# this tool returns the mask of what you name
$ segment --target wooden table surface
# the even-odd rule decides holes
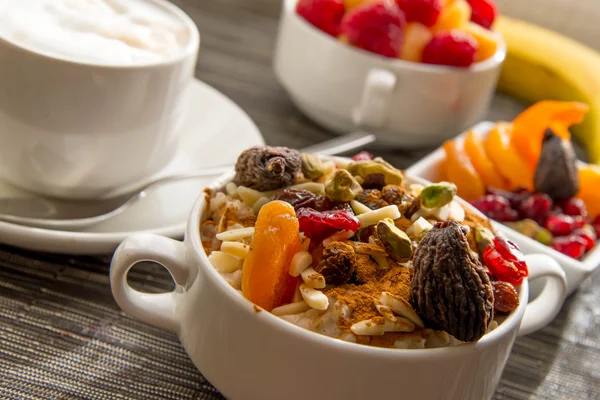
[[[111,297],[108,276],[110,256],[94,257],[43,254],[0,245],[0,398],[103,399],[126,398],[161,399],[218,399],[222,398],[194,367],[174,334],[135,321],[120,311]],[[295,109],[275,79],[271,64],[281,2],[274,0],[174,0],[199,26],[201,33],[201,49],[196,74],[198,78],[220,90],[240,105],[258,125],[268,144],[298,147],[330,138],[331,134],[310,122]],[[568,299],[557,319],[543,330],[517,340],[493,399],[600,399],[600,273],[596,274],[581,285],[581,289]],[[129,278],[133,285],[145,291],[158,292],[172,288],[172,281],[162,268],[152,265],[142,265],[134,268]],[[497,95],[488,119],[510,119],[524,107],[508,98]],[[381,154],[399,167],[405,168],[431,149],[416,151],[395,151]]]

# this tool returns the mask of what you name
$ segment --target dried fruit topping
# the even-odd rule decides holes
[[[300,226],[300,231],[304,233],[307,237],[311,238],[313,242],[317,242],[339,231],[347,231],[356,232],[360,226],[360,221],[350,212],[346,210],[333,210],[320,212],[310,208],[302,208],[297,211],[297,216]]]
[[[403,43],[403,36],[406,23],[404,14],[394,2],[376,2],[378,3],[368,4],[350,10],[343,18],[341,24],[341,33],[351,45],[380,55],[386,57],[394,58],[398,57],[401,51]]]
[[[438,182],[430,185],[424,188],[421,193],[420,196],[422,206],[429,208],[437,208],[442,207],[451,202],[456,194],[457,188],[455,184],[447,182]]]
[[[385,185],[401,185],[403,180],[403,176],[401,172],[380,158],[376,158],[369,161],[356,161],[349,164],[348,170],[352,175],[361,177],[365,179],[372,174],[380,174],[384,175]]]
[[[382,174],[372,174],[367,176],[367,177],[363,179],[362,187],[364,188],[373,189],[377,189],[381,190],[385,185],[385,176]]]
[[[338,169],[330,179],[325,184],[325,194],[331,199],[335,201],[349,202],[362,191],[362,187],[348,171],[343,169]]]
[[[513,311],[518,307],[520,303],[518,294],[515,288],[511,283],[499,281],[494,281],[496,282],[492,282],[493,287],[494,299],[494,309],[496,312],[509,313]]]
[[[488,29],[490,29],[496,18],[498,11],[496,6],[493,0],[466,0],[470,5],[472,9],[471,20],[472,21]]]
[[[588,215],[585,203],[582,199],[575,197],[563,200],[559,205],[564,214],[571,216],[578,216],[587,217]]]
[[[324,167],[321,158],[314,154],[306,153],[301,153],[301,167],[303,175],[307,178],[313,180],[319,179],[324,173]]]
[[[558,236],[564,236],[568,235],[577,229],[583,228],[586,223],[586,219],[580,216],[572,217],[567,215],[559,214],[557,215],[553,215],[548,218],[545,226],[553,235]]]
[[[579,178],[576,164],[577,159],[570,140],[565,140],[554,133],[552,129],[548,128],[545,132],[542,141],[541,153],[535,170],[534,183],[535,191],[541,193],[545,193],[550,196],[553,200],[557,201],[570,198],[575,196],[579,190]]]
[[[394,221],[389,218],[387,218],[378,222],[376,226],[376,231],[379,239],[383,245],[386,251],[394,261],[403,263],[409,261],[412,256],[412,242],[406,233],[402,231],[395,226]]]
[[[420,198],[414,196],[403,188],[402,186],[394,185],[386,185],[382,190],[381,194],[382,194],[381,198],[388,204],[397,206],[402,216],[409,218],[420,209],[421,205]]]
[[[528,218],[534,220],[540,225],[544,225],[551,212],[553,205],[552,199],[547,194],[539,193],[531,196],[522,201],[519,208],[520,213],[523,218]]]
[[[501,237],[494,237],[493,246],[489,246],[484,250],[483,255],[484,264],[487,266],[491,274],[500,281],[508,282],[514,285],[520,284],[524,278],[528,276],[528,269],[522,253],[514,243]]]
[[[396,2],[400,8],[405,12],[407,22],[418,22],[429,27],[433,26],[437,21],[443,7],[442,0],[396,0]]]
[[[442,329],[459,340],[469,342],[476,341],[484,335],[493,316],[493,295],[491,283],[478,258],[470,249],[462,226],[457,221],[447,221],[436,224],[422,240],[413,257],[413,265],[414,273],[411,284],[411,301],[415,310],[430,327]]]
[[[361,151],[353,156],[351,159],[354,161],[368,161],[373,159],[374,158],[373,154],[370,153],[366,151]]]
[[[594,220],[592,224],[596,233],[596,236],[599,237],[600,237],[600,215],[598,215]]]
[[[342,0],[299,0],[296,7],[296,12],[311,24],[328,34],[336,37],[339,33],[341,21],[345,12],[344,4]]]
[[[555,250],[568,256],[575,259],[579,259],[585,254],[587,242],[583,238],[572,235],[568,236],[564,236],[555,238],[552,242],[550,246]]]
[[[491,194],[499,196],[504,198],[508,200],[512,208],[519,210],[522,202],[531,196],[532,194],[527,188],[522,186],[517,186],[513,191],[507,191],[491,187],[486,187],[486,195]]]
[[[595,247],[596,243],[597,236],[594,230],[591,226],[587,225],[582,228],[576,230],[571,234],[582,239],[586,242],[586,252],[591,250]]]
[[[506,225],[511,228],[522,234],[539,242],[543,244],[548,245],[552,242],[553,238],[552,233],[548,230],[539,225],[536,221],[529,219],[525,219],[520,221],[514,222],[507,222]]]
[[[375,189],[367,189],[362,192],[356,196],[355,200],[363,204],[369,208],[373,210],[377,209],[382,208],[389,205],[382,197],[382,191]]]
[[[292,189],[288,188],[277,192],[270,200],[279,200],[284,201],[292,205],[296,211],[302,208],[311,208],[320,211],[330,210],[334,208],[334,203],[326,197],[324,196],[317,195],[309,191],[301,189]]]
[[[240,185],[261,191],[268,191],[292,185],[301,166],[301,157],[298,151],[284,147],[256,146],[246,150],[240,154],[236,163],[235,168],[236,173],[234,181],[237,185]]]
[[[323,251],[322,256],[315,270],[323,275],[327,284],[334,285],[341,285],[348,282],[353,276],[355,269],[355,259],[356,255],[353,247],[345,243],[337,241],[328,244]]]
[[[458,67],[469,67],[474,63],[478,45],[475,39],[470,35],[464,32],[457,30],[446,31],[436,34],[423,50],[422,55],[422,63],[453,66]]]
[[[502,222],[511,221],[515,221],[519,219],[518,212],[512,208],[509,202],[506,198],[495,195],[486,195],[472,202],[472,203],[476,208],[489,218]]]

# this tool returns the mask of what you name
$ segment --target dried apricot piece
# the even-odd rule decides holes
[[[547,128],[552,127],[555,132],[564,139],[569,139],[570,135],[567,128],[571,125],[581,123],[589,110],[589,106],[583,103],[577,102],[567,102],[546,100],[538,102],[530,107],[515,118],[513,122],[514,128],[511,140],[511,144],[515,149],[527,163],[530,168],[534,169],[540,154],[543,134]]]
[[[458,195],[468,201],[474,200],[484,195],[485,191],[484,183],[472,164],[469,158],[465,152],[462,144],[455,140],[445,141],[443,147],[446,153],[446,160],[443,164],[445,168],[445,176],[447,180],[456,184],[458,189]]]
[[[579,176],[580,190],[577,196],[583,200],[586,206],[589,215],[593,218],[600,216],[600,167],[589,164],[584,167],[579,168]]]
[[[242,293],[249,300],[268,311],[291,301],[296,286],[297,278],[292,277],[289,273],[289,266],[293,257],[300,249],[299,223],[293,207],[286,202],[275,200],[266,204],[261,208],[257,218],[251,249],[243,264],[242,285]]]
[[[511,145],[511,138],[513,126],[509,123],[501,122],[495,125],[488,134],[485,143],[485,147],[486,153],[498,171],[509,181],[512,188],[523,186],[529,189],[533,189],[533,171],[526,162],[519,154],[515,152]]]
[[[464,146],[465,151],[478,174],[480,175],[483,182],[486,186],[489,186],[503,189],[507,187],[507,183],[501,174],[497,170],[493,163],[488,157],[486,153],[483,139],[472,131],[469,131],[465,137]]]

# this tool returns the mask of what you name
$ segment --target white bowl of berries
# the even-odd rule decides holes
[[[520,125],[527,126],[526,120],[534,117],[540,126],[544,125],[540,118],[540,109],[577,107],[576,103],[546,101],[535,104],[510,123],[482,122],[444,145],[409,168],[406,173],[434,182],[445,180],[453,182],[457,185],[459,195],[470,202],[484,214],[498,223],[496,228],[501,231],[511,240],[517,243],[524,254],[547,254],[557,260],[566,273],[569,295],[600,265],[600,197],[596,182],[600,182],[600,168],[576,161],[569,139],[560,138],[549,129],[538,132],[534,130],[521,130]],[[540,141],[533,168],[518,151],[521,133],[530,144]],[[494,184],[494,176],[502,179],[503,187]]]
[[[298,108],[314,121],[336,132],[345,132],[359,128],[376,132],[380,144],[412,148],[435,144],[460,132],[482,119],[488,109],[506,51],[501,35],[489,29],[496,15],[495,8],[474,7],[480,3],[490,5],[490,0],[456,0],[444,4],[439,0],[285,0],[281,18],[274,60],[274,68],[277,78]]]

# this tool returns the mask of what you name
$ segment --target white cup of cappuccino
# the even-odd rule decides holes
[[[199,46],[199,33],[193,21],[181,10],[164,0],[0,0],[0,178],[18,186],[46,195],[71,198],[86,198],[102,196],[109,192],[147,177],[164,167],[173,157],[177,149],[181,123],[186,113],[185,95],[188,84],[193,78]]]

